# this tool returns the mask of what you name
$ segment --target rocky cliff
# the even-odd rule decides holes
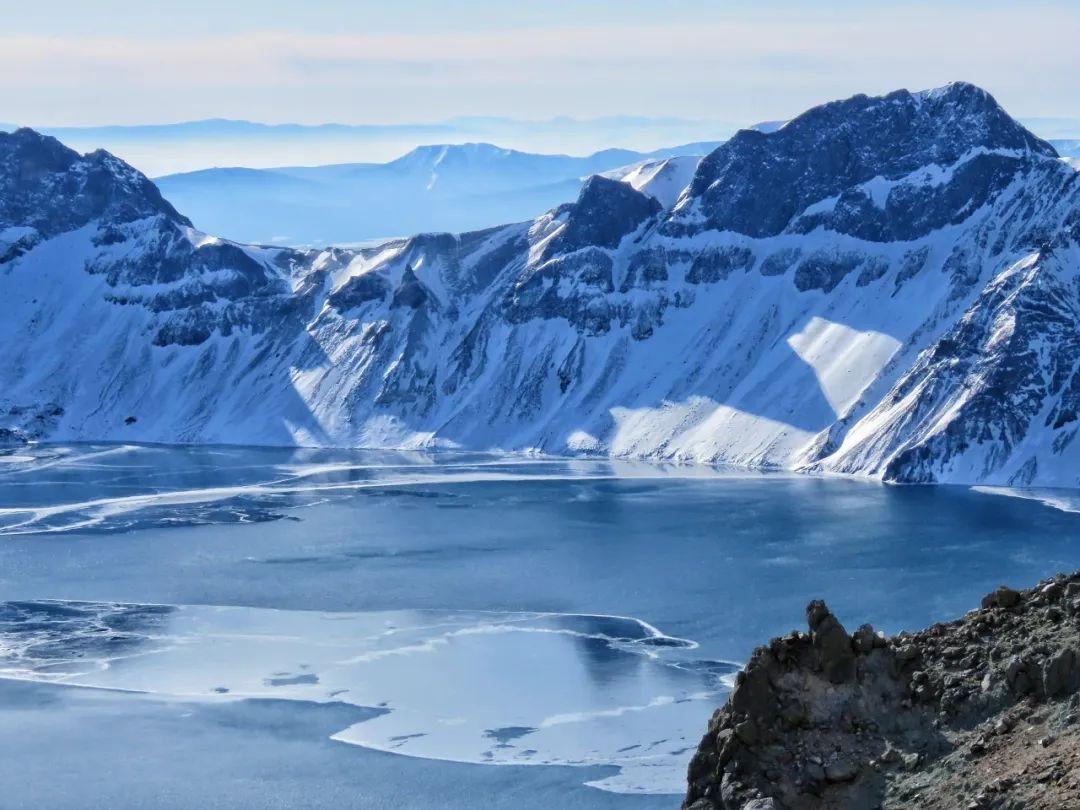
[[[1080,572],[1047,580],[1022,593],[1002,586],[962,619],[889,638],[865,624],[851,635],[820,600],[807,607],[808,632],[794,632],[755,651],[725,706],[717,710],[690,765],[686,810],[768,810],[900,808],[1080,808]]]

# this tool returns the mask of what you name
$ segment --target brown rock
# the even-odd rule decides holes
[[[828,609],[823,601],[815,600],[809,604],[806,611],[808,623],[811,633],[811,642],[818,655],[820,665],[827,678],[833,683],[841,683],[852,679],[854,674],[855,660],[851,638],[837,619]]]

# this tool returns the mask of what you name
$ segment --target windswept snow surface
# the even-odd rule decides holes
[[[117,161],[108,162],[114,197],[54,194],[102,169],[31,132],[4,136],[0,156],[10,186],[26,163],[52,160],[53,174],[24,188],[0,212],[7,243],[0,270],[4,317],[0,322],[0,425],[22,436],[53,439],[387,447],[452,447],[556,454],[587,453],[848,473],[894,480],[1061,487],[1080,485],[1075,437],[1080,403],[1078,312],[1080,175],[973,85],[956,84],[930,92],[857,97],[811,110],[772,132],[743,131],[703,159],[670,208],[678,178],[653,190],[667,169],[637,169],[640,188],[598,176],[586,181],[577,199],[532,221],[458,235],[426,234],[362,250],[294,250],[251,247],[205,238]],[[27,213],[48,198],[52,219]]]
[[[636,190],[655,198],[665,208],[671,208],[689,184],[702,157],[691,155],[683,155],[656,160],[647,160],[605,173],[606,176],[628,183]]]

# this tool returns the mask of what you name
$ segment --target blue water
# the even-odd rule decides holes
[[[823,597],[850,628],[867,621],[890,633],[957,616],[1000,582],[1023,584],[1080,564],[1079,517],[1038,502],[950,487],[889,487],[870,482],[594,461],[235,448],[45,446],[13,453],[0,466],[0,601],[34,603],[0,615],[0,666],[12,679],[0,684],[0,777],[7,806],[100,806],[525,807],[672,807],[676,797],[640,791],[667,790],[727,686],[732,666],[769,637],[801,626],[805,602]],[[42,621],[41,600],[81,601],[76,620]],[[515,766],[531,758],[572,765]],[[206,612],[197,605],[261,609]],[[115,603],[182,607],[115,609]],[[391,627],[387,641],[371,629]],[[117,767],[134,756],[140,767]]]

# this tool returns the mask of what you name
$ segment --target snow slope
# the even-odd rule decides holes
[[[933,91],[857,97],[812,109],[773,132],[743,131],[705,157],[673,206],[607,177],[588,179],[575,200],[529,222],[458,235],[426,234],[362,250],[289,250],[240,246],[198,233],[140,180],[120,202],[102,194],[59,197],[71,212],[55,225],[0,207],[0,232],[8,245],[1,259],[0,427],[46,438],[411,447],[437,446],[604,454],[841,472],[896,480],[1068,486],[1080,485],[1078,335],[1080,297],[1080,175],[976,87],[956,83]],[[1,173],[32,204],[87,172],[91,155],[39,172],[39,152],[58,149],[56,142],[22,130],[0,138]]]
[[[700,161],[700,156],[686,155],[680,156],[642,161],[601,174],[606,177],[628,183],[636,190],[654,198],[665,208],[672,208],[681,194],[689,184]]]

